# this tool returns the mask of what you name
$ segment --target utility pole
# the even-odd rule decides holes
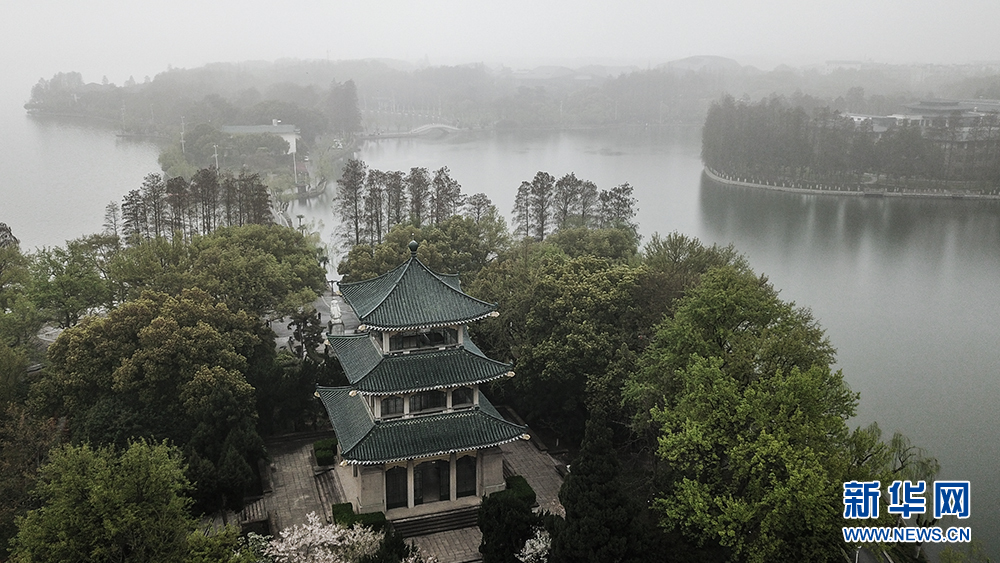
[[[182,117],[182,127],[180,143],[181,143],[182,154],[185,154],[185,123],[183,115]]]
[[[217,173],[217,176],[219,176],[219,169],[218,152],[217,150],[218,146],[217,144],[213,144],[214,152],[215,165]]]

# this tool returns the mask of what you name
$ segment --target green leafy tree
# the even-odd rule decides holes
[[[573,444],[580,441],[588,409],[600,406],[613,415],[619,412],[620,388],[634,361],[638,343],[633,323],[636,316],[633,294],[641,268],[613,263],[591,255],[568,260],[555,246],[543,244],[524,261],[512,258],[496,263],[483,270],[471,289],[480,298],[497,302],[501,317],[477,323],[475,338],[487,353],[499,358],[513,357],[517,376],[499,388],[505,399],[515,403],[529,424],[547,428]]]
[[[32,386],[32,403],[37,412],[67,415],[76,440],[122,447],[132,438],[169,439],[184,451],[198,486],[194,496],[199,510],[214,510],[223,506],[238,508],[253,479],[248,469],[264,451],[256,429],[255,389],[247,382],[246,374],[255,372],[253,366],[274,364],[273,338],[257,318],[242,311],[232,311],[199,289],[188,289],[176,297],[151,292],[123,304],[103,318],[94,317],[63,333],[49,349],[50,368]]]
[[[240,309],[261,317],[278,318],[312,302],[325,286],[325,272],[318,262],[316,250],[303,235],[293,229],[272,225],[251,224],[238,227],[223,227],[208,235],[197,237],[189,244],[180,239],[168,241],[164,239],[145,241],[126,250],[115,257],[109,268],[111,283],[121,292],[132,298],[138,297],[145,289],[175,294],[186,288],[198,287],[233,309]]]
[[[19,242],[4,222],[0,224],[0,346],[9,346],[22,349],[30,343],[41,326],[42,322],[35,304],[28,294],[31,281],[30,259],[20,252]]]
[[[37,252],[32,261],[32,279],[31,293],[33,301],[43,310],[46,316],[66,329],[78,323],[83,316],[90,313],[107,304],[111,299],[111,291],[108,283],[102,276],[93,253],[89,252],[85,244],[80,241],[70,241],[66,247],[45,248]]]
[[[9,541],[17,532],[15,521],[16,517],[25,515],[29,509],[38,507],[37,499],[30,494],[38,478],[38,470],[46,459],[50,448],[58,442],[59,433],[56,420],[40,418],[32,415],[24,406],[12,403],[0,403],[0,474],[0,559],[6,554]]]
[[[183,494],[187,484],[180,452],[168,445],[136,441],[120,452],[113,447],[66,446],[53,450],[48,463],[41,468],[41,479],[36,491],[44,504],[18,520],[18,533],[13,542],[13,561],[50,562],[84,562],[120,561],[183,562],[187,552],[187,539],[194,526],[187,510],[189,502]]]
[[[626,384],[631,398],[642,398],[659,433],[657,455],[667,466],[667,475],[656,502],[664,526],[678,531],[697,545],[723,547],[732,561],[804,560],[821,561],[840,558],[842,514],[841,487],[849,468],[847,420],[854,412],[858,396],[850,391],[839,372],[831,371],[834,351],[808,311],[781,301],[767,279],[731,267],[710,270],[680,302],[673,318],[667,318],[642,359],[642,369]],[[650,401],[650,392],[659,399]]]

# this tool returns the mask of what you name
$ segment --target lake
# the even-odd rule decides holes
[[[941,461],[941,478],[972,481],[972,519],[964,521],[995,557],[1000,551],[996,522],[1000,522],[1000,417],[995,412],[1000,401],[1000,204],[994,202],[907,200],[800,195],[721,186],[702,179],[700,159],[700,130],[696,126],[595,132],[502,133],[422,139],[398,139],[364,143],[357,154],[372,167],[386,170],[448,166],[467,194],[485,192],[504,213],[510,212],[516,187],[542,169],[556,176],[571,172],[606,189],[627,181],[635,188],[642,235],[676,230],[712,243],[734,243],[757,271],[766,274],[785,299],[810,308],[838,350],[838,366],[861,400],[854,426],[878,421],[887,436],[899,429]],[[154,143],[117,140],[113,130],[74,120],[30,118],[15,103],[0,110],[1,221],[10,225],[25,249],[53,245],[101,229],[105,204],[140,186],[144,175],[158,170]],[[325,243],[333,245],[332,188],[320,198],[293,204],[289,212],[320,229]]]

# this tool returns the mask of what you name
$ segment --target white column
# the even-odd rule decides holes
[[[376,395],[372,395],[373,403],[373,407],[374,417],[377,419],[381,418],[381,404],[382,400],[380,396]]]
[[[448,389],[446,392],[446,411],[451,412],[453,409],[453,400],[452,395],[453,389]]]
[[[476,385],[472,387],[473,393],[473,405],[478,406],[479,404],[479,394],[478,385]]]
[[[389,334],[383,331],[382,336],[382,352],[384,353],[388,353],[389,351]]]
[[[410,412],[410,395],[402,395],[404,401],[403,408],[403,416],[405,417],[409,416]]]
[[[456,467],[457,454],[451,453],[449,461],[449,472],[450,490],[449,497],[451,501],[455,501],[457,498],[457,484]]]
[[[408,460],[407,465],[407,506],[412,509],[415,505],[414,500],[415,500],[414,479],[414,464],[413,460]]]

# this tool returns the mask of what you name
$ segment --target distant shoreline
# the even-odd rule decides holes
[[[801,185],[789,185],[785,182],[777,181],[762,183],[753,179],[730,177],[705,166],[702,171],[708,178],[720,184],[755,188],[790,193],[818,195],[861,197],[896,197],[942,199],[957,199],[1000,200],[1000,194],[987,194],[968,191],[964,192],[916,190],[898,191],[889,191],[885,187],[880,188],[873,184],[869,187],[837,185],[829,185],[814,183],[809,183],[818,187],[801,187]]]

